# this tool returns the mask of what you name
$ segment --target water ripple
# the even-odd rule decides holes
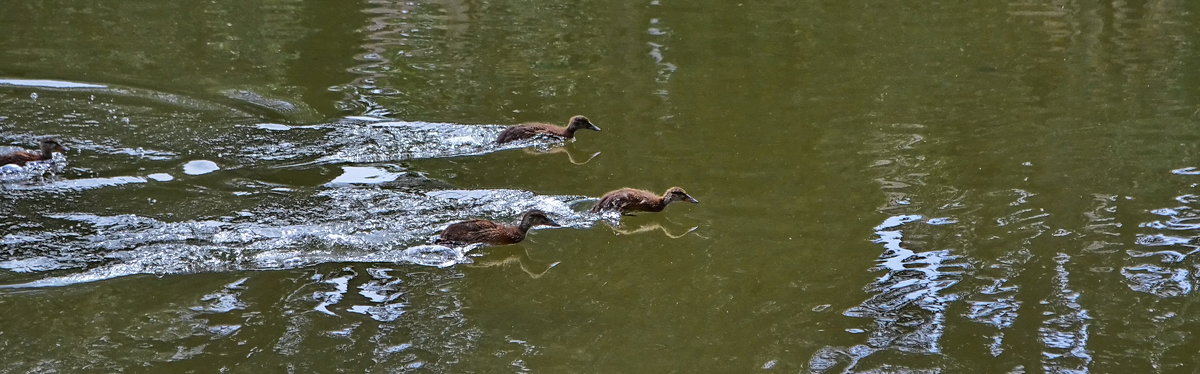
[[[1152,220],[1138,224],[1139,228],[1153,230],[1137,234],[1135,243],[1145,249],[1130,249],[1125,251],[1131,261],[1120,270],[1126,284],[1131,290],[1166,298],[1183,296],[1189,294],[1196,288],[1197,276],[1197,266],[1192,255],[1200,251],[1200,224],[1200,212],[1192,206],[1196,201],[1194,194],[1182,194],[1173,200],[1186,205],[1152,209],[1147,212],[1165,219]],[[1159,264],[1142,263],[1145,258],[1157,257]]]
[[[1176,297],[1190,294],[1194,287],[1190,269],[1172,268],[1149,264],[1135,265],[1121,268],[1121,274],[1126,278],[1127,284],[1132,290],[1155,295],[1161,297]]]

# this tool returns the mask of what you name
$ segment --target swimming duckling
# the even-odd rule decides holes
[[[689,195],[681,187],[671,187],[660,197],[648,191],[630,188],[624,188],[609,192],[602,196],[597,204],[590,211],[594,213],[604,211],[617,211],[623,213],[638,211],[655,212],[660,212],[669,204],[676,201],[687,201],[698,205],[699,201]]]
[[[581,115],[576,115],[571,118],[567,127],[560,127],[555,125],[543,123],[530,123],[517,125],[509,127],[502,132],[497,138],[497,143],[502,144],[517,140],[532,138],[540,134],[546,134],[561,137],[567,139],[572,139],[576,130],[585,129],[596,131],[601,131],[601,129],[593,124],[585,117]]]
[[[435,243],[446,245],[459,245],[477,243],[483,243],[497,245],[514,244],[522,241],[525,237],[528,230],[535,226],[544,225],[557,227],[561,226],[553,221],[543,212],[539,210],[531,210],[524,213],[518,226],[505,225],[486,220],[472,220],[452,224],[443,231]]]
[[[58,139],[49,137],[39,140],[40,149],[40,153],[24,151],[17,151],[6,154],[0,155],[0,165],[13,164],[20,166],[25,166],[27,162],[49,160],[53,157],[53,152],[66,152],[67,148],[63,147],[60,143]]]

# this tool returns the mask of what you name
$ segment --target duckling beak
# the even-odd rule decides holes
[[[54,149],[58,152],[63,153],[64,153],[70,150],[68,148],[61,145],[56,145]]]
[[[556,227],[561,227],[561,225],[551,220],[547,219],[545,223],[544,224],[549,226]]]
[[[593,124],[589,124],[589,129],[595,131],[600,132],[601,130],[602,129]]]
[[[686,196],[687,201],[688,201],[695,204],[699,204],[700,202],[696,199],[692,197],[689,195],[690,196]]]

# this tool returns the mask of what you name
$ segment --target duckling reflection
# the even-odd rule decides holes
[[[22,150],[0,155],[0,165],[6,165],[11,164],[19,166],[25,166],[27,162],[51,160],[53,157],[53,152],[65,153],[68,149],[61,145],[61,142],[56,138],[48,137],[40,139],[39,143],[40,149],[40,153],[36,153]]]
[[[482,268],[489,267],[507,267],[516,265],[532,279],[537,279],[545,275],[548,271],[561,263],[560,261],[555,261],[548,264],[533,259],[524,248],[518,247],[513,247],[515,252],[501,257],[500,253],[492,252],[475,259],[465,266]]]
[[[598,151],[592,154],[586,159],[583,161],[577,161],[575,156],[570,151],[567,147],[559,146],[543,150],[541,149],[535,149],[525,148],[525,153],[538,155],[543,154],[551,154],[564,153],[567,155],[569,162],[575,165],[584,165],[588,163],[602,153]]]
[[[625,228],[626,224],[615,221],[603,220],[612,231],[619,235],[630,235],[656,231],[662,231],[665,236],[672,239],[679,239],[698,230],[699,226],[693,226],[677,234],[673,233],[665,226],[661,223],[657,222],[652,222],[645,224],[639,225],[635,228]],[[707,238],[698,234],[694,234],[703,238]]]
[[[532,138],[539,135],[549,135],[567,139],[573,139],[576,130],[585,129],[596,131],[601,131],[601,129],[592,123],[585,117],[581,115],[577,115],[570,118],[568,126],[562,127],[545,123],[529,123],[517,125],[509,127],[499,134],[496,140],[497,144],[504,144],[513,141]]]
[[[560,225],[552,220],[543,212],[539,210],[529,210],[523,214],[520,222],[517,226],[501,224],[486,220],[471,220],[452,224],[443,231],[435,242],[436,244],[451,245],[462,245],[476,243],[483,243],[496,245],[514,244],[523,241],[530,228],[541,225],[559,227]]]

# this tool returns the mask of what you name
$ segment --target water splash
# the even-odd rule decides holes
[[[263,207],[244,215],[213,220],[170,222],[134,215],[106,216],[82,213],[50,215],[56,219],[75,222],[91,234],[72,230],[6,234],[0,243],[29,252],[55,253],[16,258],[0,263],[0,268],[19,273],[39,273],[75,269],[75,273],[38,279],[10,287],[59,286],[136,274],[171,274],[296,268],[331,262],[389,262],[441,267],[470,262],[468,254],[479,246],[455,248],[428,244],[446,224],[463,219],[481,217],[510,221],[528,209],[541,209],[565,227],[588,228],[599,218],[589,213],[577,213],[570,206],[587,198],[576,196],[543,196],[520,190],[443,190],[420,193],[380,189],[336,188],[321,191],[313,197],[321,202],[309,207]]]
[[[275,137],[284,137],[283,141],[270,144],[251,147],[243,151],[249,156],[263,160],[312,160],[301,164],[372,163],[478,155],[504,150],[533,147],[543,149],[562,144],[563,140],[552,136],[540,137],[498,145],[494,140],[507,127],[499,125],[471,125],[414,121],[389,121],[368,117],[349,117],[328,125],[290,126],[266,123],[254,125],[256,129],[278,133]],[[314,140],[312,136],[315,131],[322,135]]]
[[[52,177],[63,172],[66,168],[68,164],[66,157],[60,153],[53,153],[50,160],[34,161],[28,162],[23,166],[12,164],[8,164],[0,166],[0,185],[22,182],[48,177]]]

